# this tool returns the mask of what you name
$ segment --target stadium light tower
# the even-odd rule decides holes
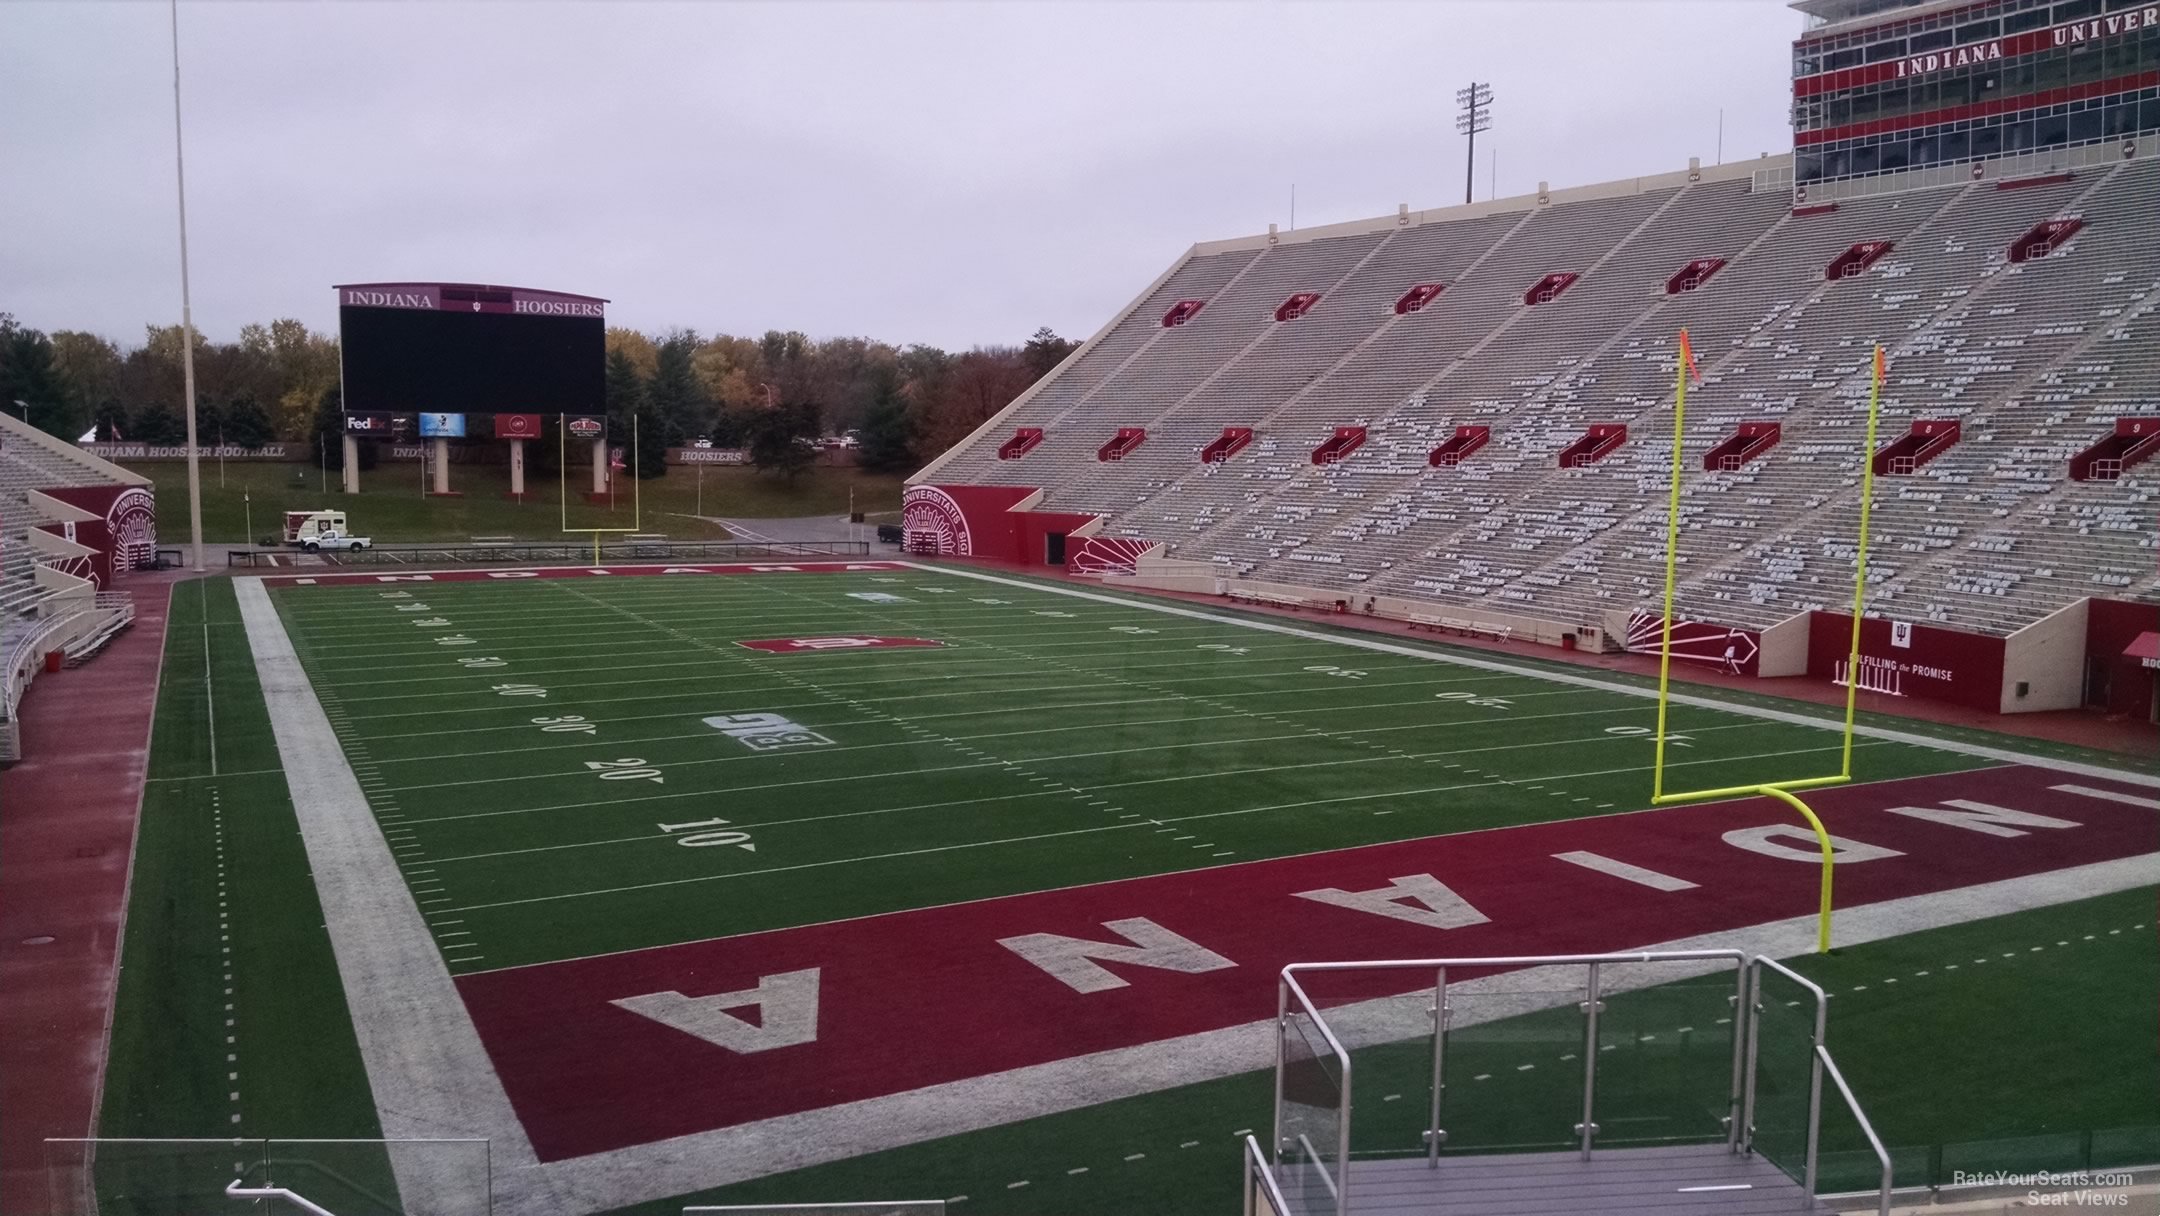
[[[191,535],[192,571],[198,575],[205,572],[202,536],[201,501],[194,365],[192,350],[195,333],[192,324],[189,286],[185,212],[184,157],[181,132],[180,71],[177,20],[177,0],[171,0],[176,167],[176,185],[179,208],[179,244],[183,318],[182,347],[184,406],[187,447],[187,477]]]
[[[1477,133],[1490,129],[1493,94],[1490,84],[1475,83],[1457,91],[1456,96],[1460,109],[1456,122],[1458,132],[1466,134],[1469,140],[1466,158],[1465,204],[1472,202],[1472,191],[1474,182],[1475,138]]]

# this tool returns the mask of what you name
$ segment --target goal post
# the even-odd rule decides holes
[[[1865,604],[1867,557],[1873,490],[1873,469],[1881,394],[1886,372],[1885,350],[1878,344],[1873,350],[1869,398],[1861,457],[1860,500],[1840,764],[1836,774],[1798,777],[1725,787],[1671,792],[1666,789],[1666,765],[1682,478],[1685,414],[1689,380],[1699,379],[1687,332],[1679,331],[1665,553],[1665,571],[1652,794],[1653,806],[1751,796],[1772,797],[1794,810],[1814,832],[1822,854],[1817,944],[1819,953],[1830,950],[1835,852],[1831,838],[1817,814],[1794,792],[1851,782],[1856,718],[1861,624]]]
[[[593,564],[597,567],[601,563],[600,545],[603,534],[635,534],[641,532],[641,468],[639,464],[638,417],[634,411],[630,418],[632,428],[630,450],[633,491],[633,524],[627,528],[571,528],[567,521],[567,445],[568,415],[558,415],[558,432],[559,454],[558,459],[560,530],[566,534],[592,534]]]

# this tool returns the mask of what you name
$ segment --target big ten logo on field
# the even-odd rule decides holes
[[[703,722],[757,752],[808,747],[833,746],[835,741],[808,729],[779,714],[768,713],[719,714],[704,718]]]

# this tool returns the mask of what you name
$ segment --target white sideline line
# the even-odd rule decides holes
[[[241,577],[233,583],[292,800],[384,1137],[424,1139],[469,1132],[490,1139],[500,1188],[516,1195],[508,1210],[566,1214],[577,1209],[533,1182],[536,1159],[421,915],[259,577]],[[404,1194],[453,1194],[429,1161],[393,1151],[390,1159]]]
[[[899,563],[918,570],[1184,618],[1206,620],[1254,631],[1331,642],[1347,647],[1558,683],[1656,701],[1656,689],[1458,654],[1423,650],[1362,637],[1329,635],[1264,620],[1227,616],[1165,603],[1134,600],[1070,588],[1029,582],[957,568],[939,567],[910,561]],[[2007,763],[2028,765],[2160,789],[2160,776],[1864,724],[1856,724],[1854,734]],[[1842,733],[1843,721],[1676,692],[1669,695],[1670,703]]]
[[[215,719],[215,700],[208,615],[207,588],[209,579],[198,579],[198,585],[201,589],[201,617],[206,703],[206,715],[210,771],[211,776],[217,776],[219,769],[217,755],[217,735]]]

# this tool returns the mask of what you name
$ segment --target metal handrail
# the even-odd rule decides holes
[[[298,1207],[312,1216],[336,1216],[331,1211],[286,1188],[278,1187],[266,1187],[252,1188],[242,1186],[241,1181],[235,1180],[226,1187],[225,1193],[228,1198],[239,1200],[266,1199],[281,1199]]]
[[[1878,1216],[1889,1216],[1894,1178],[1891,1158],[1871,1123],[1865,1115],[1826,1047],[1818,1044],[1813,1052],[1822,1069],[1826,1072],[1858,1123],[1881,1167],[1878,1207]]]
[[[1331,1178],[1324,1167],[1320,1172],[1334,1194],[1338,1214],[1348,1213],[1348,1186],[1347,1171],[1350,1155],[1350,1134],[1352,1118],[1352,1062],[1349,1053],[1321,1015],[1292,973],[1297,963],[1284,968],[1281,977],[1282,991],[1292,995],[1321,1034],[1340,1064],[1339,1099],[1339,1120],[1336,1171],[1341,1176]],[[1281,1037],[1286,1027],[1279,1022],[1276,1126],[1275,1139],[1278,1146],[1281,1142]],[[1308,1140],[1305,1146],[1317,1164],[1320,1159]]]
[[[1254,1203],[1255,1195],[1252,1180],[1256,1173],[1265,1187],[1269,1204],[1274,1216],[1294,1216],[1281,1190],[1268,1161],[1254,1137],[1249,1134],[1244,1137],[1247,1184],[1244,1190],[1244,1216],[1257,1216]]]
[[[1756,976],[1753,1000],[1758,1006],[1762,1003],[1760,973],[1763,968],[1771,969],[1813,995],[1815,1004],[1811,1047],[1817,1052],[1822,1051],[1826,1041],[1827,995],[1821,987],[1773,958],[1758,955],[1752,963]],[[1816,1187],[1819,1157],[1822,1070],[1818,1061],[1811,1054],[1808,1111],[1802,1182],[1803,1190],[1812,1195]],[[1743,1115],[1748,1128],[1747,1150],[1753,1151],[1756,1067],[1759,1044],[1760,1018],[1750,1011],[1750,1047]]]
[[[1286,981],[1295,973],[1365,970],[1429,969],[1440,967],[1525,967],[1529,966],[1724,960],[1744,963],[1752,956],[1734,948],[1678,951],[1532,956],[1462,957],[1405,960],[1380,960],[1364,962],[1294,963],[1282,969]]]
[[[0,719],[14,719],[21,691],[29,682],[26,677],[19,686],[16,678],[27,675],[22,665],[26,658],[34,659],[39,652],[36,648],[52,634],[82,611],[78,609],[42,620],[38,627],[19,639],[0,662]]]

